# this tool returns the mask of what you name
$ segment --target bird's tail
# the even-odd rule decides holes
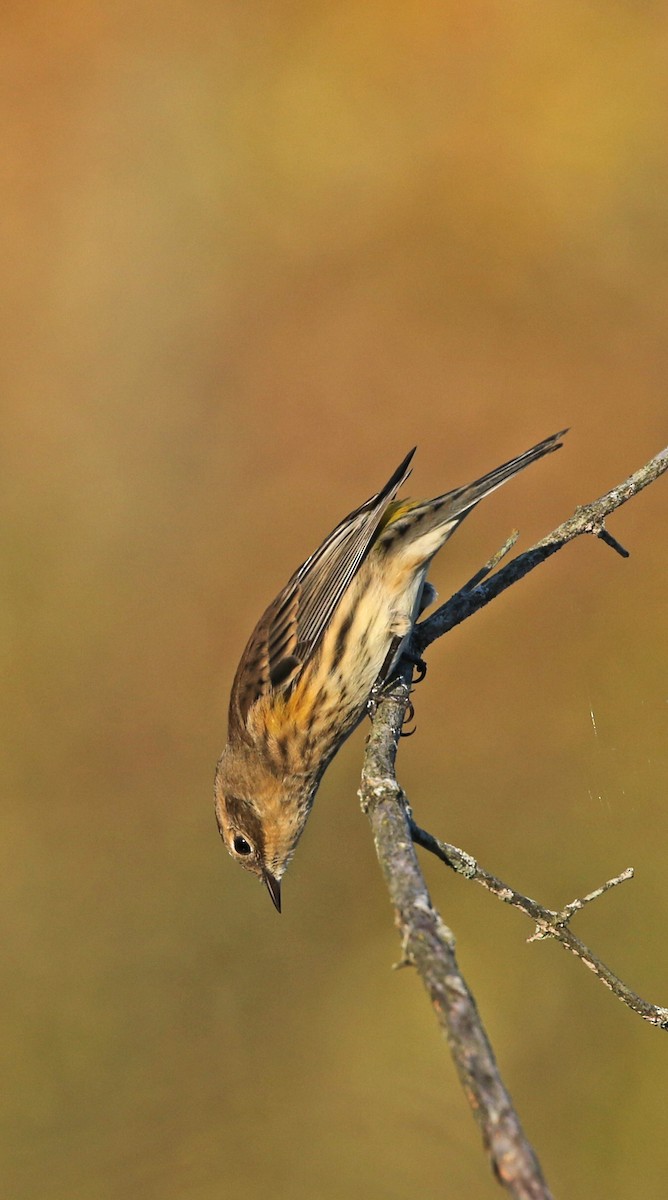
[[[422,502],[394,502],[392,511],[387,515],[381,539],[386,544],[394,541],[410,525],[413,537],[437,528],[443,531],[442,544],[469,512],[487,495],[535,461],[560,448],[562,444],[560,440],[568,430],[563,430],[538,443],[527,451],[503,464],[464,487],[459,487],[431,500]]]

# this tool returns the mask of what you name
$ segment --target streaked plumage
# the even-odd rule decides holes
[[[299,568],[260,619],[240,660],[231,691],[227,744],[218,763],[215,788],[216,812],[221,835],[233,857],[264,881],[280,912],[280,882],[304,827],[322,774],[339,746],[362,718],[371,692],[382,671],[386,678],[400,657],[427,596],[425,582],[432,557],[482,498],[535,460],[559,448],[559,432],[469,485],[421,503],[394,499],[410,473],[412,450],[380,491],[342,520],[314,554]]]

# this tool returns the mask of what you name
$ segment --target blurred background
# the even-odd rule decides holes
[[[665,5],[481,0],[369,4],[315,0],[10,3],[2,13],[3,170],[2,471],[3,838],[0,876],[2,1177],[11,1200],[390,1198],[498,1196],[428,1003],[412,971],[391,972],[401,948],[356,792],[365,731],[357,731],[329,771],[285,886],[283,917],[220,845],[212,810],[212,771],[225,739],[227,695],[240,652],[261,609],[339,519],[382,484],[409,448],[418,443],[410,494],[430,496],[471,479],[568,424],[566,448],[525,473],[475,511],[434,568],[442,597],[460,585],[518,525],[524,547],[638,467],[665,445],[668,284],[667,14]],[[638,875],[578,918],[575,929],[638,992],[668,1004],[666,836],[666,482],[661,480],[613,517],[609,527],[633,555],[626,562],[595,540],[581,539],[429,651],[429,675],[416,694],[417,735],[400,748],[400,775],[421,824],[463,847],[512,884],[556,908],[632,864]],[[530,923],[429,860],[424,863],[434,901],[451,926],[508,1084],[558,1197],[664,1197],[668,1168],[667,1043],[554,944],[526,945]]]

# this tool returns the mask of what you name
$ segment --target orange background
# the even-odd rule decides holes
[[[401,953],[357,793],[363,734],[354,736],[326,775],[310,825],[284,885],[284,916],[222,850],[212,817],[212,770],[224,741],[227,693],[241,648],[263,606],[339,518],[375,490],[417,441],[412,495],[431,495],[470,479],[567,424],[567,447],[514,481],[475,512],[434,568],[442,595],[466,580],[518,524],[525,546],[642,464],[665,444],[668,286],[667,16],[665,6],[528,1],[406,3],[43,3],[3,6],[2,418],[4,834],[0,878],[3,1173],[12,1200],[392,1198],[499,1196],[416,976],[388,969]],[[429,675],[416,696],[418,734],[400,748],[400,774],[419,821],[541,901],[558,907],[632,863],[638,876],[576,919],[576,931],[647,998],[667,1004],[666,483],[661,479],[609,523],[633,555],[626,563],[600,543],[583,538],[431,650]],[[667,1039],[625,1009],[556,945],[525,945],[530,923],[430,861],[424,862],[434,899],[451,926],[506,1078],[556,1195],[576,1200],[664,1197],[668,1172]]]

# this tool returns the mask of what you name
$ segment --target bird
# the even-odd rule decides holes
[[[408,645],[416,620],[437,595],[426,576],[434,556],[479,501],[535,461],[561,448],[562,430],[467,485],[422,502],[395,498],[410,474],[415,448],[409,452],[381,489],[343,519],[294,574],[262,615],[251,635],[236,670],[230,694],[227,741],[217,765],[215,779],[215,811],[220,834],[231,856],[264,884],[278,913],[281,909],[281,882],[306,824],[321,778],[338,749],[364,717],[371,698],[391,677]]]

